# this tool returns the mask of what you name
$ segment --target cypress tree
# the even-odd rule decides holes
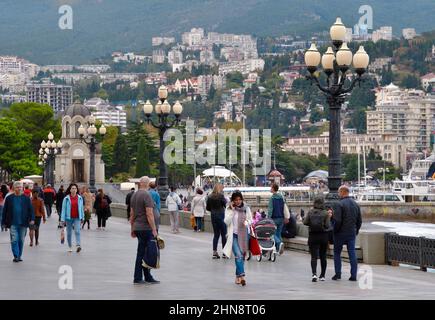
[[[136,168],[136,172],[135,177],[138,178],[150,174],[150,161],[149,152],[148,152],[145,139],[142,137],[139,141],[137,152]]]

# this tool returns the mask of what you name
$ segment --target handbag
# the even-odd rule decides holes
[[[156,269],[160,268],[160,254],[159,249],[158,242],[156,238],[152,239],[152,240],[148,241],[145,251],[145,255],[142,261],[142,266],[149,269]]]
[[[194,214],[192,214],[190,215],[190,219],[191,227],[194,228],[195,228],[196,225],[195,218]]]
[[[261,249],[258,242],[257,237],[256,239],[253,235],[253,229],[251,226],[251,232],[249,242],[249,249],[252,255],[256,256],[261,255]]]
[[[165,243],[163,239],[158,235],[156,239],[157,239],[157,243],[160,250],[161,250],[165,248]]]
[[[61,232],[61,237],[60,235],[61,240],[61,244],[64,244],[65,240],[65,234],[64,227],[62,227]]]

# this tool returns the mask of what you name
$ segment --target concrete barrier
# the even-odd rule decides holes
[[[370,264],[385,264],[385,248],[384,233],[377,231],[361,231],[356,240],[356,248],[358,260]],[[305,252],[309,252],[307,240],[308,240],[308,227],[298,222],[297,229],[297,237],[292,239],[283,239],[286,249]],[[116,217],[127,218],[126,205],[122,204],[112,203],[111,206],[112,215]],[[192,230],[190,219],[191,213],[184,211],[179,211],[180,219],[180,227],[187,229]],[[166,209],[162,209],[160,223],[163,225],[170,225],[169,213]],[[211,233],[213,232],[210,215],[206,214],[204,218],[204,230]],[[348,260],[347,250],[344,246],[342,256],[344,260]],[[333,257],[333,247],[332,245],[328,251],[328,256]]]

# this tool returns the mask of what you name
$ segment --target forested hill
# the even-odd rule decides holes
[[[259,35],[308,34],[314,31],[326,30],[339,14],[348,27],[355,25],[360,17],[358,10],[362,4],[372,5],[374,29],[384,25],[392,25],[394,34],[399,35],[402,28],[415,27],[418,32],[433,30],[435,26],[435,0],[414,0],[411,7],[408,0],[225,0],[61,0],[2,0],[0,20],[0,54],[12,54],[22,56],[39,64],[60,63],[84,63],[117,50],[141,51],[151,46],[151,37],[160,34],[179,37],[181,33],[193,27],[204,27],[208,31],[242,33]],[[57,24],[61,16],[58,11],[62,4],[69,4],[73,10],[73,30],[61,30]]]

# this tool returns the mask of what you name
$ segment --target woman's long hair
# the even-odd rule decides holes
[[[79,188],[77,184],[75,183],[71,183],[68,187],[66,191],[65,190],[65,194],[66,196],[71,194],[71,187],[74,186],[77,188],[77,194],[79,194]]]
[[[217,183],[214,187],[211,195],[213,196],[217,196],[221,194],[223,190],[223,185],[219,183]]]

